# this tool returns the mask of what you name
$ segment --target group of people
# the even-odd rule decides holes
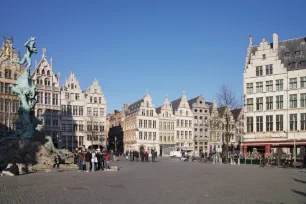
[[[141,162],[149,162],[149,151],[147,150],[140,150],[140,152],[133,150],[135,151],[133,151],[129,150],[131,151],[126,151],[126,159],[127,161],[130,157],[130,161],[138,161],[140,156]],[[157,155],[157,151],[153,149],[151,151],[152,162],[156,162]]]
[[[0,176],[15,176],[19,175],[19,168],[15,160],[11,160],[13,161],[9,162],[8,167],[7,165],[6,169],[1,172]]]
[[[84,146],[82,149],[76,149],[75,156],[75,163],[77,164],[80,171],[92,172],[101,170],[108,169],[110,168],[108,164],[109,161],[113,159],[113,151],[108,152],[104,150],[104,151],[99,149],[95,150],[86,150]]]

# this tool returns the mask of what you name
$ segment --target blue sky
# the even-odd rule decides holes
[[[243,73],[249,33],[253,35],[253,44],[258,44],[263,36],[271,42],[273,32],[278,32],[280,40],[305,36],[305,11],[306,1],[278,1],[272,0],[240,1],[166,0],[126,0],[72,1],[68,0],[36,1],[15,1],[1,0],[0,35],[14,36],[15,40],[14,46],[24,51],[23,43],[30,37],[34,35],[37,39],[37,47],[40,52],[34,58],[41,59],[41,48],[47,48],[47,58],[53,57],[53,71],[61,73],[61,85],[72,69],[79,79],[83,89],[88,89],[94,78],[98,79],[108,103],[108,112],[121,108],[124,103],[130,104],[144,96],[147,87],[156,107],[162,104],[167,92],[171,101],[181,96],[184,89],[188,98],[203,94],[204,98],[209,101],[216,99],[216,94],[222,84],[230,85],[240,101],[243,94]]]

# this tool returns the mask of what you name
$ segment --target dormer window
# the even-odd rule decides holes
[[[42,71],[42,75],[44,75],[45,74],[45,70],[43,69]]]
[[[298,51],[295,51],[295,56],[300,56],[301,55],[301,51],[300,50],[296,50]]]
[[[290,64],[289,62],[289,69],[291,70],[296,68],[296,63],[295,62],[291,62]]]
[[[264,53],[262,56],[263,60],[267,59],[266,58],[266,55]]]
[[[204,102],[200,101],[200,105],[201,104]]]
[[[301,61],[300,64],[300,68],[306,68],[306,61]]]
[[[284,55],[286,56],[284,57],[289,57],[290,56],[290,52],[286,52]]]

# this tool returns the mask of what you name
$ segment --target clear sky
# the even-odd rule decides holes
[[[45,1],[1,0],[0,35],[14,36],[15,40],[14,46],[24,52],[23,44],[30,37],[34,35],[37,39],[37,47],[40,52],[35,58],[40,59],[42,54],[40,49],[47,48],[46,56],[53,59],[53,68],[55,73],[61,72],[61,85],[72,69],[80,80],[81,86],[85,91],[90,85],[94,78],[98,79],[108,103],[108,112],[121,108],[124,103],[130,104],[144,96],[147,87],[156,107],[162,105],[166,92],[172,101],[181,96],[184,89],[188,99],[201,94],[209,101],[216,99],[216,94],[222,84],[230,85],[240,100],[243,93],[243,73],[249,33],[253,35],[253,44],[258,44],[263,36],[271,42],[273,32],[278,32],[279,40],[283,40],[305,36],[305,13],[306,1],[258,0],[254,1],[240,0],[233,1],[175,0],[90,0],[86,1],[54,0]]]

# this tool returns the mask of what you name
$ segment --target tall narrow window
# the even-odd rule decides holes
[[[253,83],[247,83],[246,88],[247,86],[247,93],[249,94],[253,93]]]
[[[273,108],[273,96],[268,96],[270,97],[266,97],[266,110],[272,110]]]
[[[271,79],[270,81],[266,81],[266,92],[270,92],[273,91],[273,82]]]
[[[253,102],[253,98],[248,98],[247,101],[247,110],[248,112],[252,112],[254,109],[253,104],[254,106]]]
[[[256,66],[256,76],[262,76],[263,75],[263,71],[262,66]]]
[[[259,132],[263,132],[263,116],[256,116],[256,131]]]
[[[283,115],[276,115],[276,131],[283,131]]]
[[[306,130],[306,113],[301,113],[300,116],[300,122],[301,130]]]
[[[289,81],[289,88],[292,89],[296,89],[297,87],[297,78],[290,78]]]
[[[253,117],[247,117],[247,132],[249,133],[253,132]]]
[[[301,93],[300,96],[300,107],[304,107],[302,108],[306,107],[306,93]]]
[[[268,115],[270,116],[266,116],[266,131],[268,132],[272,132],[273,130],[273,115]]]
[[[283,109],[283,95],[278,95],[280,96],[276,96],[276,109]]]
[[[280,80],[276,80],[276,90],[279,91],[283,90],[283,79],[278,79]]]
[[[259,93],[263,92],[263,82],[256,82],[256,92]]]
[[[297,129],[297,114],[290,114],[290,130],[292,131],[296,131]]]
[[[260,98],[256,98],[256,110],[260,110],[259,111],[263,110],[263,99],[261,96]]]
[[[289,106],[291,108],[297,108],[297,94],[290,94],[289,97],[290,95]]]
[[[271,64],[267,65],[266,66],[266,75],[272,75],[273,73],[273,65]]]
[[[302,88],[306,88],[306,77],[300,77],[300,87]]]

